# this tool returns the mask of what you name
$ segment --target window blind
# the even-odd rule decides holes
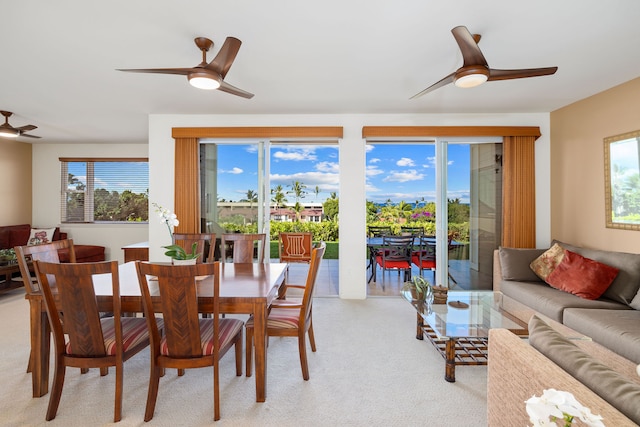
[[[127,223],[148,221],[148,190],[149,186],[148,159],[144,158],[60,158],[61,166],[61,223],[87,223],[108,222]]]

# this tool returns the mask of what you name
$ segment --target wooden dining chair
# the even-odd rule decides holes
[[[154,414],[160,378],[166,368],[176,368],[180,370],[213,366],[214,412],[214,420],[220,420],[219,360],[231,347],[235,346],[236,376],[242,375],[242,320],[219,317],[220,262],[211,263],[175,266],[137,262],[136,265],[146,319],[153,318],[154,309],[149,286],[153,276],[153,285],[159,293],[161,311],[165,327],[163,336],[154,321],[148,321],[151,344],[151,370],[144,421],[152,420]],[[212,318],[199,318],[198,311],[197,282],[213,275]]]
[[[62,393],[66,367],[91,368],[102,368],[115,367],[115,391],[114,422],[121,421],[123,394],[123,363],[150,344],[146,318],[122,317],[119,287],[118,261],[112,261],[89,263],[52,263],[34,260],[33,264],[43,293],[47,313],[54,340],[55,370],[46,418],[48,421],[55,418]],[[110,274],[112,293],[111,302],[114,317],[101,318],[94,288],[93,275]],[[162,329],[162,320],[157,320],[153,315],[147,321],[159,323],[159,328]],[[55,288],[58,304],[52,288]]]
[[[75,263],[76,261],[75,252],[72,239],[67,239],[63,240],[57,240],[46,244],[26,246],[17,246],[14,248],[21,276],[27,296],[32,306],[30,310],[31,344],[31,350],[27,370],[30,373],[34,365],[33,356],[35,354],[33,349],[40,345],[39,335],[33,330],[34,326],[37,322],[32,316],[40,316],[41,313],[39,308],[34,306],[29,297],[41,294],[40,286],[35,275],[30,274],[34,268],[30,267],[32,260],[38,260],[59,263],[59,250],[64,250],[68,251],[70,262]],[[50,334],[45,338],[50,344]]]
[[[202,255],[196,259],[196,263],[212,263],[216,260],[214,256],[216,240],[216,235],[209,233],[174,233],[173,235],[175,244],[180,246],[190,253],[193,244],[196,243],[196,251]]]
[[[309,371],[306,353],[306,335],[308,334],[312,352],[316,351],[312,320],[312,306],[314,289],[320,264],[326,248],[326,243],[322,242],[312,250],[311,260],[305,286],[286,284],[283,294],[286,298],[286,290],[291,289],[304,289],[302,299],[277,299],[272,305],[267,320],[267,336],[290,337],[297,337],[303,380],[309,380]],[[252,365],[254,327],[253,316],[245,323],[246,333],[245,355],[246,363],[246,375],[251,377]]]
[[[283,232],[279,234],[279,259],[281,263],[287,262],[300,263],[310,263],[311,259],[313,232]]]
[[[223,261],[227,259],[227,244],[229,243],[232,248],[232,262],[237,263],[249,263],[254,262],[254,253],[257,243],[257,259],[258,263],[263,263],[266,240],[266,233],[256,233],[250,234],[244,233],[224,233],[221,238],[221,254]]]

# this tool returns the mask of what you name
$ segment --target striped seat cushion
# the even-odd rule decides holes
[[[219,319],[219,343],[220,341],[219,348],[223,348],[231,342],[238,332],[241,332],[244,322],[238,319],[226,319]],[[202,355],[213,355],[214,340],[213,319],[206,318],[199,321],[202,349]],[[160,353],[166,356],[170,356],[169,349],[166,341],[166,337],[162,337],[160,345]]]
[[[121,319],[122,326],[123,348],[125,352],[142,342],[149,339],[149,335],[146,320],[145,318],[125,317]],[[101,319],[101,323],[105,347],[106,355],[115,355],[116,351],[116,343],[114,318],[110,317]],[[65,350],[67,354],[73,354],[70,342],[67,342]],[[159,328],[163,328],[162,319],[157,319]]]
[[[299,324],[300,309],[274,308],[270,311],[267,321],[267,328],[282,328],[297,329]],[[253,328],[253,316],[246,323],[246,327]]]

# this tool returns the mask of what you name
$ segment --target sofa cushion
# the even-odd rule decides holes
[[[51,243],[54,239],[54,233],[56,229],[55,227],[53,228],[31,228],[30,233],[27,243],[28,246],[32,246],[37,245]]]
[[[596,342],[616,353],[636,363],[640,363],[640,311],[634,310],[619,310],[576,308],[565,309],[564,318],[564,324],[569,327],[590,337]]]
[[[598,299],[610,285],[618,273],[618,269],[585,257],[563,248],[555,243],[551,248],[531,263],[531,267],[539,277],[554,288],[568,292],[587,299]]]
[[[595,260],[613,267],[618,268],[619,271],[617,276],[609,287],[603,294],[604,297],[626,304],[631,304],[633,300],[632,308],[640,309],[640,298],[634,299],[640,288],[640,254],[636,254],[620,252],[591,249],[574,246],[560,241],[555,240],[551,243],[558,243],[564,248],[588,258]]]
[[[560,323],[563,323],[563,313],[566,307],[620,310],[630,310],[629,306],[613,301],[605,299],[591,300],[581,298],[577,296],[554,288],[543,282],[527,282],[503,281],[500,288],[502,293],[540,313]]]
[[[529,323],[529,341],[531,345],[563,369],[585,385],[636,423],[640,423],[640,407],[637,403],[640,399],[640,385],[631,381],[619,373],[605,365],[579,348],[536,316],[533,316]],[[598,413],[597,408],[590,408],[593,413]]]
[[[530,267],[531,262],[545,252],[546,249],[532,249],[514,248],[500,247],[499,252],[502,280],[521,281],[539,281],[541,280],[533,271]]]
[[[31,227],[29,224],[23,224],[25,225],[12,226],[9,231],[9,243],[10,247],[21,246],[27,245],[29,239]]]

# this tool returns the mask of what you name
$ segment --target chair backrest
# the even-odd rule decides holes
[[[433,266],[428,268],[435,268],[436,256],[436,245],[434,239],[423,236],[417,238],[419,243],[418,258],[421,264],[428,264]]]
[[[213,276],[213,299],[212,316],[214,323],[214,336],[218,336],[219,330],[219,293],[220,269],[219,262],[190,265],[178,265],[156,264],[145,262],[137,262],[136,265],[143,303],[144,311],[149,328],[152,352],[156,355],[160,354],[161,335],[154,318],[154,308],[151,296],[150,286],[157,287],[160,299],[161,312],[164,322],[164,334],[168,348],[168,354],[177,358],[195,358],[203,356],[202,343],[199,323],[197,289],[199,280],[206,276]],[[219,340],[213,340],[215,346],[219,345]],[[214,356],[218,354],[214,348]],[[150,277],[154,278],[153,282]]]
[[[300,324],[301,326],[303,324],[302,320],[305,319],[305,322],[310,320],[310,315],[312,306],[313,294],[320,264],[326,249],[326,242],[320,242],[317,247],[312,249],[311,259],[306,281],[304,293],[302,301]]]
[[[120,320],[121,314],[119,286],[118,265],[117,261],[110,261],[90,263],[53,263],[34,260],[33,264],[41,287],[57,354],[69,354],[80,357],[106,357],[108,351],[106,347],[94,288],[93,275],[100,274],[111,274],[111,279],[113,294],[113,309],[114,317],[116,354],[122,354],[122,332]],[[66,350],[65,335],[68,336],[70,352]],[[53,289],[55,290],[60,305],[56,305],[56,300]]]
[[[368,237],[381,237],[387,235],[391,235],[392,231],[391,226],[368,226]]]
[[[174,233],[173,237],[174,237],[175,244],[180,246],[190,253],[193,244],[196,243],[197,252],[201,254],[201,256],[197,258],[196,263],[202,263],[204,262],[211,263],[215,260],[214,255],[216,239],[216,235],[211,233]]]
[[[312,246],[313,232],[284,232],[279,234],[279,254],[280,262],[297,262],[308,263],[311,261],[312,253]]]
[[[266,240],[266,234],[262,233],[247,234],[237,233],[224,233],[221,238],[221,257],[224,262],[226,259],[226,255],[227,243],[232,243],[232,258],[234,263],[250,263],[254,261],[254,248],[257,241],[258,254],[257,259],[259,263],[263,263]]]
[[[69,259],[71,263],[76,263],[76,257],[72,239],[66,239],[64,240],[57,240],[46,244],[27,246],[17,246],[14,248],[21,275],[27,294],[39,294],[41,290],[36,276],[32,277],[29,264],[32,260],[37,260],[54,263],[60,263],[58,250],[65,249],[69,251]]]
[[[405,235],[420,236],[424,234],[424,229],[423,227],[401,226],[401,235]]]
[[[409,265],[411,264],[411,254],[414,243],[414,236],[383,236],[383,244],[381,252],[383,263],[388,262],[408,261]]]

